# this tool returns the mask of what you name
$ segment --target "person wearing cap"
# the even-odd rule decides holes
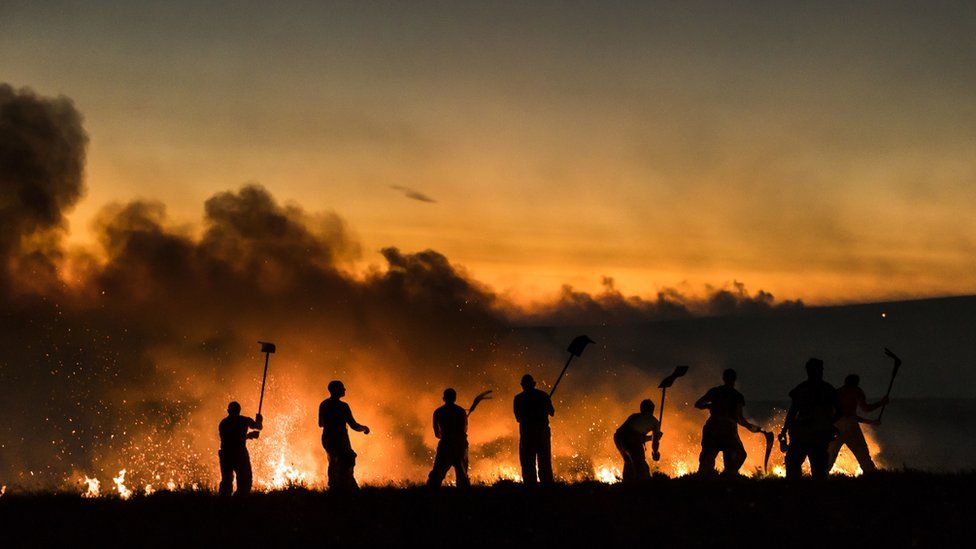
[[[551,434],[549,424],[549,417],[554,415],[554,409],[549,394],[536,388],[536,383],[531,375],[525,374],[521,381],[522,392],[514,397],[514,414],[519,426],[519,454],[523,480],[525,484],[533,485],[539,482],[549,484],[553,482],[551,451]]]

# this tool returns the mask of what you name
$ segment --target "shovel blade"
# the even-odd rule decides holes
[[[685,375],[690,367],[683,365],[676,367],[673,373],[668,376],[662,380],[658,387],[663,389],[671,387],[676,379]]]
[[[269,342],[257,341],[261,346],[261,351],[259,352],[266,353],[276,353],[276,344]]]
[[[584,350],[589,344],[596,343],[586,335],[581,335],[574,338],[570,344],[567,350],[569,353],[576,357],[581,357]]]

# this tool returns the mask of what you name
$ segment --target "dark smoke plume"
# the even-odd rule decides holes
[[[0,270],[0,286],[6,286],[10,271],[18,271],[33,281],[33,287],[56,280],[55,263],[60,256],[60,234],[65,228],[64,216],[84,193],[83,174],[87,136],[82,127],[82,118],[69,99],[62,97],[55,99],[41,98],[29,90],[14,90],[10,85],[0,84],[0,256],[3,260]]]

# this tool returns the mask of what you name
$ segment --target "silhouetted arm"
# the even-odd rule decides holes
[[[743,412],[744,407],[741,403],[737,405],[737,423],[752,432],[755,433],[759,432],[762,429],[758,426],[753,424],[746,419]]]
[[[366,425],[362,425],[355,421],[352,414],[350,409],[348,413],[347,420],[348,425],[354,430],[369,435],[370,430]]]
[[[877,409],[883,406],[889,402],[889,398],[886,396],[877,402],[872,404],[868,404],[863,394],[862,394],[859,400],[859,405],[860,409],[864,410],[869,412]]]
[[[441,430],[436,411],[433,415],[433,428],[436,439],[441,439]]]
[[[320,403],[318,418],[318,425],[320,428],[324,428],[325,426],[324,407],[324,401],[321,405]]]
[[[547,412],[549,416],[554,416],[554,407],[551,400],[547,394],[546,397]]]
[[[260,433],[259,432],[262,428],[263,418],[259,413],[256,420],[247,417],[246,427],[249,429],[254,429],[254,431],[250,431],[245,435],[247,439],[255,439],[259,438]]]
[[[704,410],[710,408],[711,402],[710,398],[711,390],[697,400],[694,404],[695,408]]]
[[[791,401],[791,404],[786,416],[781,433],[784,433],[790,429],[794,421],[797,414],[796,406],[795,405],[795,401]]]
[[[522,423],[522,412],[518,396],[517,395],[513,401],[513,409],[514,415],[518,423]]]

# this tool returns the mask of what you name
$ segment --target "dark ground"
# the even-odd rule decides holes
[[[161,493],[124,502],[116,499],[84,500],[77,496],[7,495],[0,499],[0,523],[3,547],[38,546],[101,545],[214,547],[381,544],[439,546],[581,545],[634,547],[715,546],[735,547],[776,546],[944,547],[968,546],[976,521],[973,502],[976,474],[936,475],[912,472],[888,472],[864,479],[834,478],[826,482],[769,480],[704,481],[696,478],[656,479],[642,486],[582,484],[533,490],[509,483],[463,492],[448,488],[436,493],[420,488],[369,488],[348,497],[302,490],[253,495],[245,500],[223,501],[207,493]]]

